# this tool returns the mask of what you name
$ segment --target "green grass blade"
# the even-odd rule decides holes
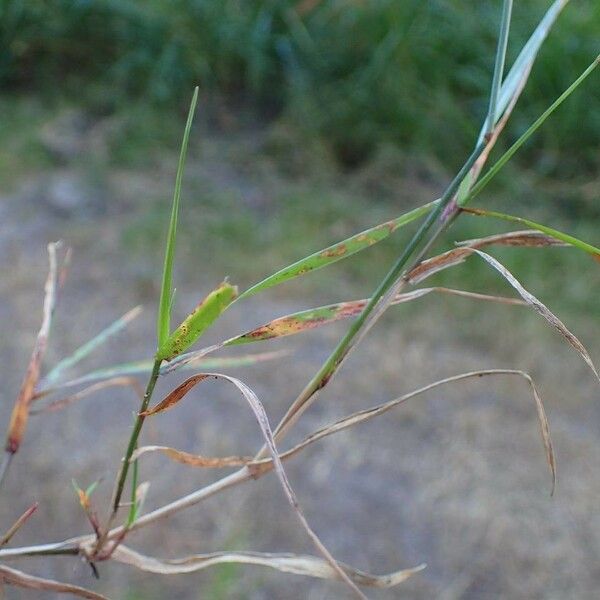
[[[60,390],[82,385],[89,384],[120,376],[149,374],[153,369],[154,360],[143,360],[115,365],[93,371],[82,376],[57,385],[53,387],[41,390],[40,395],[45,396]],[[213,358],[200,358],[185,364],[179,368],[186,369],[221,370],[255,365],[256,363],[281,357],[282,352],[262,352],[231,357]],[[170,370],[171,364],[163,364],[160,371],[161,375]]]
[[[71,368],[90,354],[100,346],[105,343],[113,336],[122,330],[141,313],[143,307],[137,306],[115,321],[90,340],[84,344],[69,356],[59,362],[46,376],[43,381],[42,386],[45,387],[56,382],[64,372]]]
[[[361,232],[324,249],[314,253],[280,270],[246,290],[237,299],[245,298],[294,278],[327,266],[348,257],[385,239],[399,228],[429,213],[438,202],[437,200],[419,207],[394,219]]]
[[[583,72],[547,109],[504,154],[488,171],[473,188],[468,196],[461,201],[461,207],[480,193],[483,189],[524,144],[559,106],[576,90],[598,65],[600,61],[600,54]]]
[[[575,237],[552,228],[528,219],[504,213],[476,208],[466,208],[463,212],[476,216],[495,218],[524,225],[532,229],[539,231],[588,253],[595,257],[596,259],[600,259],[600,249]]]
[[[522,78],[535,60],[540,48],[557,18],[569,0],[555,0],[538,24],[534,31],[522,49],[506,77],[501,87],[496,110],[496,120],[502,115],[518,89]],[[480,142],[485,134],[485,125],[481,132]]]
[[[198,88],[196,86],[192,99],[182,142],[176,178],[172,209],[165,252],[164,264],[157,321],[157,336],[159,349],[166,342],[170,332],[170,307],[172,295],[172,274],[175,250],[176,234],[183,175],[186,160],[189,138],[198,96]]]
[[[237,295],[237,287],[224,281],[220,286],[211,292],[178,327],[159,348],[156,355],[157,359],[169,361],[189,348],[222,313],[230,305]]]
[[[486,134],[491,134],[498,118],[498,102],[500,94],[506,56],[512,9],[513,0],[504,0],[495,63],[491,89],[488,113],[485,126]]]

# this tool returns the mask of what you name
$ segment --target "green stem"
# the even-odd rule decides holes
[[[133,470],[131,488],[131,496],[130,498],[131,504],[128,515],[126,527],[130,527],[135,521],[137,517],[137,502],[136,498],[138,482],[139,470],[139,464],[137,458],[133,464]],[[137,443],[135,449],[137,449]]]
[[[152,372],[149,379],[139,412],[136,418],[119,475],[112,504],[113,516],[117,513],[120,503],[129,468],[130,460],[133,453],[136,448],[145,417],[139,414],[147,410],[150,401],[157,381],[160,373],[161,360],[155,360]]]
[[[445,227],[447,219],[445,213],[461,183],[485,148],[486,143],[482,142],[475,149],[446,190],[439,202],[431,212],[405,248],[401,255],[370,298],[369,302],[360,315],[353,323],[329,357],[289,409],[275,431],[275,437],[281,437],[306,408],[311,397],[327,383],[349,351],[352,342],[379,301],[394,284],[402,272],[407,262],[417,249],[435,222],[441,217],[441,225],[425,247],[429,247]]]

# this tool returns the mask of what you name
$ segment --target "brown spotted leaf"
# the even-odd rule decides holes
[[[297,334],[335,322],[342,319],[354,317],[360,314],[368,302],[367,298],[353,301],[338,303],[298,312],[275,319],[266,324],[224,342],[222,346],[231,346],[244,344]],[[420,289],[405,293],[398,294],[391,304],[395,305],[421,298],[432,293],[436,293],[459,296],[472,299],[517,305],[524,304],[522,300],[497,296],[482,294],[442,287],[429,287]],[[447,262],[445,266],[450,266]],[[429,272],[428,276],[433,273]]]

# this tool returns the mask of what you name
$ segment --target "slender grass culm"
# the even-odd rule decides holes
[[[131,388],[140,400],[116,475],[112,499],[103,519],[92,501],[96,482],[84,490],[73,480],[73,485],[92,532],[58,542],[4,549],[16,532],[27,523],[38,504],[31,505],[14,523],[5,525],[0,541],[0,582],[18,587],[66,593],[95,600],[105,596],[74,585],[36,577],[4,565],[5,560],[30,557],[73,556],[83,558],[96,576],[98,563],[118,562],[143,571],[160,574],[187,573],[223,563],[255,564],[282,572],[338,581],[357,598],[366,598],[364,588],[394,588],[424,568],[425,564],[375,576],[338,561],[317,535],[304,513],[283,464],[319,440],[380,416],[413,398],[438,387],[477,378],[515,377],[528,383],[540,426],[542,441],[554,491],[556,482],[556,464],[548,421],[538,388],[529,373],[521,369],[490,369],[470,371],[441,379],[390,401],[348,415],[316,431],[280,453],[278,447],[304,413],[318,400],[320,391],[331,382],[350,353],[390,306],[413,301],[429,294],[448,294],[484,301],[531,307],[577,352],[599,383],[600,377],[589,352],[573,332],[487,250],[504,246],[534,247],[568,245],[600,260],[600,248],[532,219],[468,205],[551,115],[592,75],[600,60],[598,56],[480,178],[494,144],[502,133],[531,74],[539,50],[567,1],[553,2],[505,75],[513,2],[503,1],[487,111],[472,150],[439,198],[300,259],[242,291],[226,280],[209,293],[176,328],[171,327],[174,294],[173,277],[184,171],[199,90],[194,90],[181,145],[166,241],[156,323],[156,349],[151,360],[110,366],[70,380],[63,374],[121,330],[141,312],[135,307],[43,375],[42,365],[59,293],[67,275],[70,253],[59,244],[49,244],[50,269],[45,288],[42,323],[9,424],[0,481],[5,480],[12,459],[24,440],[30,416],[62,409],[111,385]],[[141,554],[126,545],[129,535],[232,487],[258,479],[273,470],[295,517],[315,549],[315,555],[234,551],[195,555],[177,560],[166,560]],[[209,346],[193,349],[208,329],[216,325],[225,311],[237,309],[247,298],[352,256],[420,220],[420,225],[370,296],[363,299],[328,304],[282,316]],[[210,378],[233,387],[255,417],[265,445],[252,456],[201,456],[163,445],[140,445],[145,421],[179,407],[189,392]],[[279,352],[264,352],[229,358],[206,358],[220,349],[294,335],[344,319],[353,319],[345,334],[274,427],[258,395],[242,380],[221,372],[231,365],[250,365],[275,358]],[[158,452],[191,468],[236,468],[228,475],[149,512],[142,510],[147,484],[139,482],[143,456]],[[516,298],[438,286],[421,288],[420,283],[442,270],[478,261],[492,268],[516,293]],[[444,235],[454,221],[462,216],[514,223],[524,229],[467,240],[434,253],[434,248],[447,242]],[[184,368],[194,372],[156,403],[152,400],[158,380]],[[145,389],[137,377],[147,376]]]

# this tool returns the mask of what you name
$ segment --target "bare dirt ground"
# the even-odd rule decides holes
[[[588,370],[551,330],[523,309],[496,307],[471,314],[454,310],[467,300],[428,299],[422,312],[392,309],[301,422],[295,439],[345,414],[386,401],[434,379],[477,368],[502,367],[528,369],[539,383],[549,415],[559,469],[557,492],[553,499],[533,402],[525,382],[499,379],[459,384],[431,392],[366,425],[321,442],[288,464],[288,472],[309,519],[335,556],[362,569],[381,573],[426,562],[428,569],[393,591],[368,592],[372,598],[471,600],[510,598],[592,600],[600,587],[600,471],[600,411],[598,388]],[[47,241],[63,238],[74,247],[74,264],[57,312],[47,363],[55,362],[134,305],[145,303],[145,313],[129,330],[77,370],[148,357],[154,341],[155,266],[150,258],[131,261],[122,253],[120,233],[147,210],[140,189],[158,193],[152,173],[115,181],[108,202],[97,212],[46,202],[47,178],[0,197],[0,324],[1,422],[6,424],[40,321]],[[71,477],[84,486],[101,476],[104,480],[94,498],[100,507],[107,500],[136,402],[128,390],[116,390],[84,401],[60,413],[32,418],[25,442],[3,487],[0,520],[5,525],[34,500],[41,502],[38,513],[14,541],[14,545],[53,541],[88,531],[71,486]],[[312,552],[311,545],[297,526],[273,475],[227,492],[147,530],[132,535],[128,544],[153,556],[170,557],[228,549]],[[100,565],[101,581],[94,581],[87,566],[72,557],[12,562],[24,570],[90,586],[116,599],[324,599],[349,597],[342,586],[250,567],[168,577],[140,574],[119,565]],[[143,440],[206,454],[252,454],[261,442],[256,425],[242,401],[230,388],[212,383],[194,392],[179,408],[149,422]],[[294,350],[278,362],[234,371],[261,396],[272,421],[276,421],[341,335],[344,324],[272,346]],[[146,508],[152,508],[214,480],[219,475],[168,463],[164,457],[149,457],[142,461],[142,477],[152,480]],[[244,312],[232,311],[224,324],[208,336],[213,340],[315,302],[296,293],[291,295],[264,296],[250,303]],[[183,284],[178,300],[184,311],[218,279],[203,276],[210,267],[209,250],[186,269],[198,272],[197,280]],[[594,356],[600,357],[599,324],[582,318],[574,326]],[[6,598],[29,598],[35,595],[8,588]],[[162,393],[182,378],[178,376],[161,386]]]

